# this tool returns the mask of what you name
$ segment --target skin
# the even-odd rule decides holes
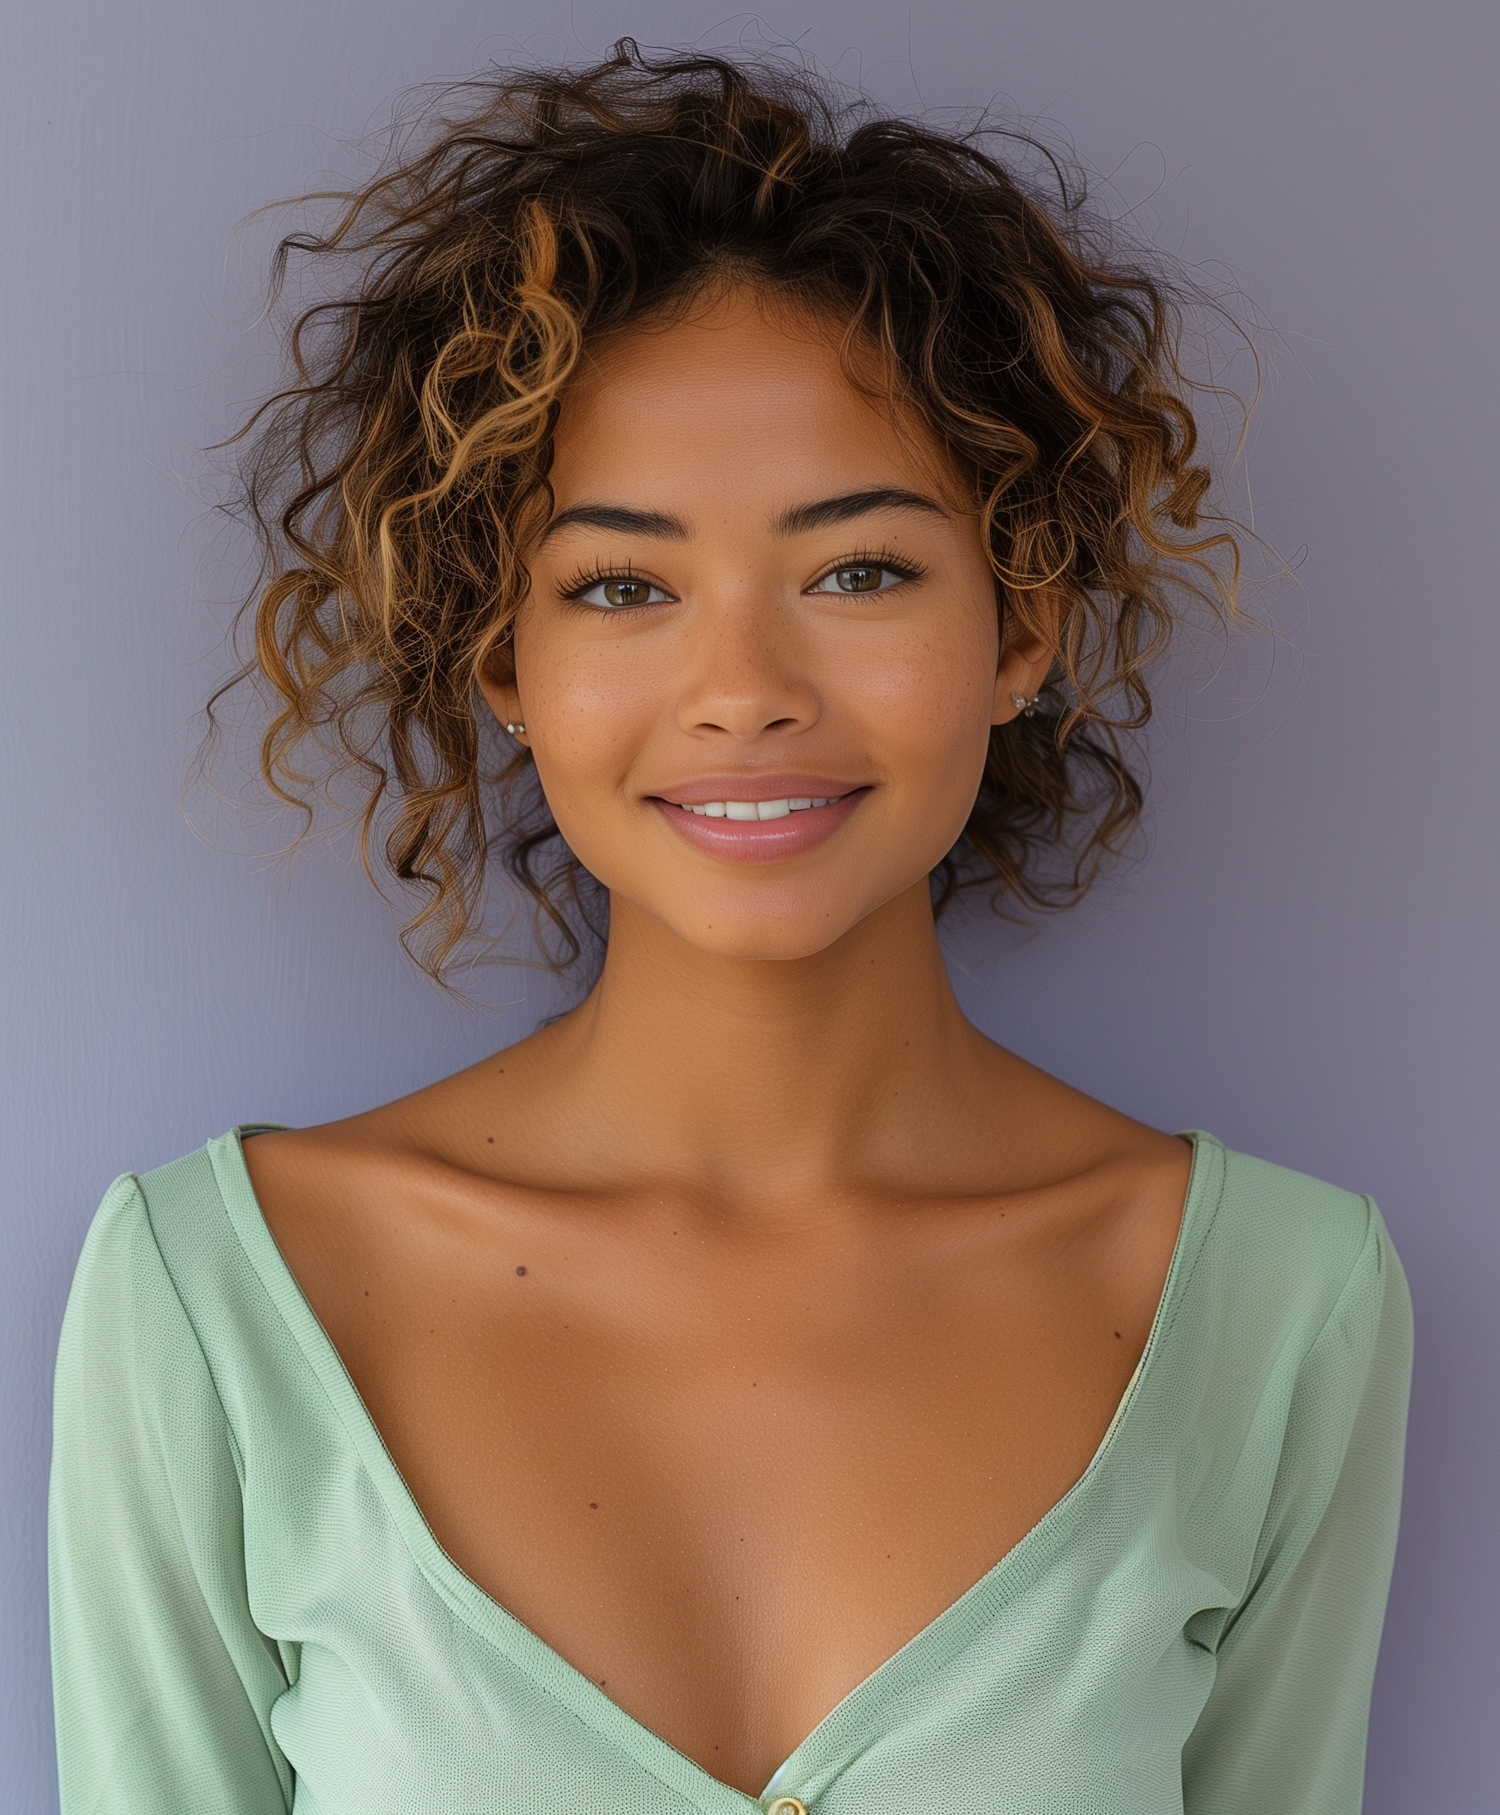
[[[1073,1484],[1095,1451],[1144,1347],[1177,1236],[1191,1158],[1186,1145],[1094,1102],[980,1035],[957,1008],[935,938],[926,876],[960,834],[979,782],[989,731],[1041,684],[1051,652],[1037,640],[1000,644],[994,584],[958,478],[919,425],[895,423],[847,382],[825,328],[736,291],[667,326],[626,330],[598,349],[565,399],[556,433],[554,530],[534,553],[510,669],[489,676],[485,696],[501,721],[520,721],[568,844],[611,892],[611,935],[602,979],[578,1009],[529,1039],[402,1101],[327,1127],[255,1137],[245,1152],[266,1219],[439,1540],[460,1568],[633,1715],[721,1780],[753,1795],[836,1703],[992,1567]],[[859,790],[830,835],[794,856],[751,863],[697,849],[662,804],[700,780],[792,770]],[[876,491],[918,494],[929,506],[887,502],[841,522],[786,527],[797,506]],[[643,609],[615,613],[565,595],[593,571],[651,584]],[[852,596],[824,583],[831,569],[890,558],[917,576]],[[600,504],[675,519],[673,532],[559,519]]]

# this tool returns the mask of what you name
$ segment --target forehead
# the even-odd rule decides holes
[[[756,503],[879,486],[951,490],[957,478],[930,431],[909,415],[894,419],[872,358],[869,390],[853,384],[840,363],[838,325],[751,292],[736,289],[668,323],[649,323],[615,332],[593,347],[563,399],[556,428],[551,481],[558,509],[599,494],[662,505],[697,498],[704,503]]]

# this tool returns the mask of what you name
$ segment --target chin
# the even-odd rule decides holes
[[[866,921],[920,884],[925,894],[927,869],[916,869],[915,876],[892,866],[873,873],[774,878],[753,874],[704,886],[701,878],[680,878],[677,891],[662,887],[662,877],[621,879],[613,886],[606,883],[616,907],[610,941],[624,929],[618,913],[622,907],[663,929],[686,948],[723,961],[794,963],[811,959],[839,944]],[[629,882],[648,881],[650,886],[631,888]]]
[[[830,930],[825,922],[815,929],[748,921],[742,924],[719,924],[709,927],[673,929],[690,944],[710,955],[727,960],[792,962],[813,957],[836,943],[850,929],[842,925]]]
[[[674,912],[660,916],[678,938],[705,954],[726,960],[792,962],[812,958],[837,944],[881,905],[882,898],[839,900],[820,891],[789,900],[785,896],[751,902],[705,901],[679,905]]]

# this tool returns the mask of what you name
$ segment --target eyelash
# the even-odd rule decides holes
[[[921,579],[927,570],[923,565],[898,556],[887,547],[877,549],[860,549],[846,554],[825,568],[812,583],[813,588],[820,585],[840,570],[858,567],[878,568],[897,576],[898,583],[908,583]]]
[[[897,576],[897,584],[909,583],[924,577],[925,566],[897,556],[886,547],[877,550],[860,549],[849,552],[828,566],[814,579],[806,590],[810,592],[841,570],[856,567],[877,568]],[[613,581],[643,582],[665,592],[670,590],[628,566],[606,567],[596,564],[578,571],[565,582],[560,590],[562,598],[569,603],[578,603],[584,594],[603,584]],[[603,607],[608,615],[624,616],[654,608],[650,605]]]
[[[628,565],[607,567],[594,565],[576,572],[561,588],[561,596],[566,602],[577,604],[585,593],[602,584],[610,582],[644,583],[665,592],[671,591]],[[654,607],[646,606],[584,607],[589,610],[602,611],[607,615],[624,616]]]

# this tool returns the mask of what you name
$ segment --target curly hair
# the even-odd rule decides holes
[[[425,893],[401,937],[435,978],[476,926],[496,853],[562,942],[559,966],[581,955],[590,883],[561,842],[525,750],[491,762],[478,675],[508,658],[513,621],[528,588],[527,553],[552,509],[548,473],[557,409],[590,337],[676,305],[728,274],[836,321],[850,380],[861,383],[873,347],[891,399],[918,416],[969,479],[994,572],[1001,636],[1062,630],[1038,711],[996,728],[966,832],[932,878],[939,909],[961,888],[989,883],[995,904],[1061,905],[1077,897],[1138,823],[1144,795],[1122,739],[1151,716],[1145,673],[1194,599],[1222,622],[1233,613],[1240,558],[1233,524],[1205,509],[1210,479],[1180,358],[1183,290],[1152,262],[1116,256],[1055,160],[1052,199],[986,149],[992,132],[947,133],[881,112],[794,69],[697,55],[648,56],[624,39],[606,62],[582,71],[498,71],[448,88],[366,188],[340,196],[327,230],[287,235],[275,254],[273,296],[295,260],[318,296],[289,327],[289,380],[242,427],[239,509],[257,530],[264,562],[244,610],[255,646],[237,676],[267,683],[273,708],[259,751],[263,778],[277,797],[312,811],[300,751],[310,741],[332,774],[356,775],[366,870],[377,843],[390,873]]]

